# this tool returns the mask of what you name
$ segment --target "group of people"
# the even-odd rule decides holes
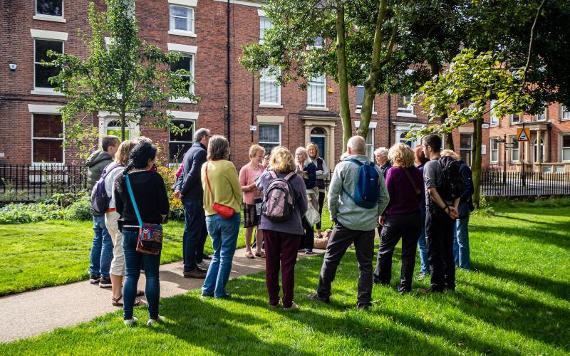
[[[337,267],[347,249],[354,243],[360,273],[358,287],[357,308],[370,308],[373,283],[390,284],[392,259],[396,244],[402,238],[402,269],[398,289],[402,294],[411,291],[417,244],[420,248],[423,275],[431,274],[431,293],[455,289],[455,265],[469,269],[467,229],[471,189],[469,168],[451,151],[441,151],[441,138],[430,134],[414,152],[406,143],[375,151],[376,165],[366,155],[366,141],[355,135],[348,140],[346,151],[335,167],[328,188],[327,203],[334,226],[329,238],[316,291],[308,298],[329,303]],[[251,145],[249,152],[250,162],[238,171],[229,159],[230,147],[226,137],[211,134],[207,128],[195,132],[193,145],[185,154],[173,188],[175,196],[182,200],[186,212],[183,245],[184,278],[203,278],[202,298],[231,298],[225,287],[229,278],[243,211],[247,258],[266,258],[266,283],[270,308],[299,309],[294,300],[294,273],[298,250],[312,255],[316,228],[321,235],[320,221],[325,198],[325,183],[330,173],[315,144],[297,148],[294,153],[282,146],[274,147],[269,154],[260,145]],[[102,139],[102,151],[95,152],[88,162],[91,181],[103,179],[110,201],[104,216],[94,215],[95,236],[91,256],[91,282],[113,287],[113,305],[123,305],[125,325],[136,323],[132,307],[140,302],[136,296],[146,295],[149,307],[149,325],[158,321],[160,256],[136,252],[141,222],[159,225],[167,221],[169,205],[164,179],[155,171],[156,146],[147,138],[121,142],[111,136]],[[460,171],[465,180],[460,193],[447,189],[451,173],[441,158],[444,154],[459,163]],[[373,267],[375,229],[381,235],[375,271]],[[136,289],[141,267],[146,272],[145,292]],[[212,238],[213,256],[203,254],[207,234]],[[279,276],[281,272],[282,295],[280,299]],[[458,249],[454,260],[454,244],[458,241]]]

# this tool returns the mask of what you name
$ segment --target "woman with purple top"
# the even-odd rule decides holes
[[[407,144],[399,143],[391,147],[387,157],[392,161],[393,167],[387,172],[386,181],[387,189],[390,197],[390,201],[382,216],[383,226],[381,233],[381,239],[374,278],[376,283],[388,285],[391,278],[392,258],[396,244],[402,237],[402,265],[398,292],[403,293],[410,292],[415,262],[416,246],[421,228],[421,219],[420,204],[423,194],[423,180],[419,171],[414,165],[414,153]]]
[[[307,209],[308,202],[304,182],[300,175],[295,174],[296,166],[292,155],[287,148],[280,146],[273,149],[269,161],[268,171],[262,174],[256,183],[258,188],[266,194],[271,181],[277,178],[287,179],[291,189],[295,207],[287,220],[279,222],[272,221],[262,213],[259,228],[265,241],[266,261],[266,283],[269,296],[269,308],[276,308],[279,304],[279,271],[281,266],[283,294],[282,305],[285,310],[295,310],[299,307],[293,302],[294,282],[294,269],[296,261],[298,248],[303,238],[304,230],[302,219]]]

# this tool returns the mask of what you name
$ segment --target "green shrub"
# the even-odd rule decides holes
[[[83,195],[64,210],[64,218],[67,220],[90,220],[92,216],[91,209],[90,197],[87,195]]]
[[[56,219],[62,219],[64,216],[63,210],[58,206],[54,204],[46,204],[48,203],[43,203],[25,204],[10,204],[4,207],[0,208],[0,224],[15,224],[36,222],[45,220]]]

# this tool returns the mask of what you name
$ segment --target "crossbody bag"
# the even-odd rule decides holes
[[[212,209],[219,215],[224,219],[228,219],[232,218],[235,214],[235,210],[231,207],[226,205],[214,202],[212,205]],[[206,163],[205,173],[207,185],[208,187],[209,193],[214,197],[213,193],[212,192],[208,175],[208,167],[209,163]]]

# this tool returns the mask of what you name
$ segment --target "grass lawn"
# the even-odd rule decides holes
[[[332,305],[306,301],[305,295],[315,289],[322,257],[301,260],[296,269],[296,300],[303,310],[296,313],[268,310],[263,274],[248,276],[230,282],[229,290],[235,297],[231,300],[201,300],[197,290],[161,301],[161,314],[167,318],[166,323],[153,328],[143,326],[147,319],[146,308],[135,309],[142,325],[129,329],[122,324],[120,312],[109,314],[75,327],[60,329],[31,339],[0,345],[0,355],[68,353],[87,354],[290,354],[311,355],[334,354],[491,354],[508,355],[531,354],[570,354],[570,207],[545,208],[527,204],[509,206],[505,204],[495,206],[495,216],[473,216],[471,226],[472,259],[479,272],[457,272],[457,292],[434,295],[422,295],[416,291],[401,297],[395,290],[400,263],[399,258],[395,260],[392,287],[374,286],[374,307],[368,312],[355,311],[357,270],[353,251],[349,250],[340,266],[333,288]],[[429,281],[415,281],[414,289],[427,286]]]

